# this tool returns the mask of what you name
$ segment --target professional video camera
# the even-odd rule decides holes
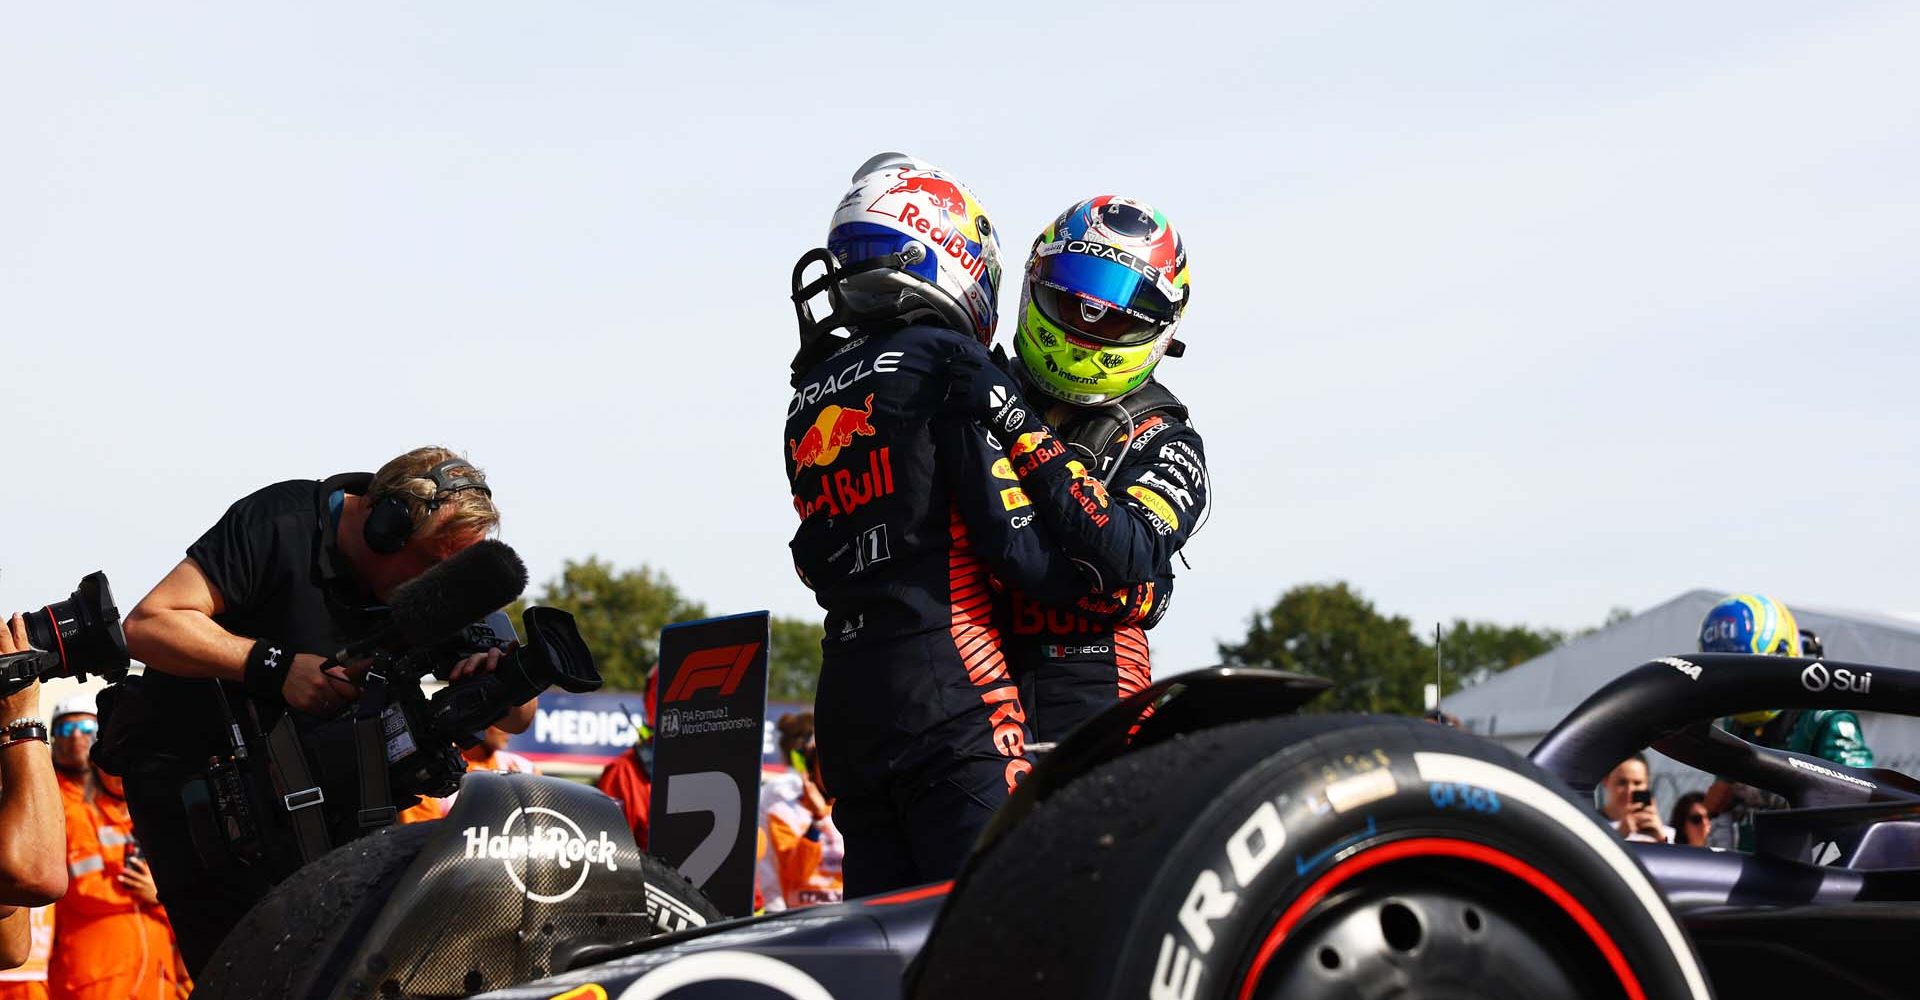
[[[466,765],[458,752],[479,742],[480,733],[515,707],[554,685],[574,694],[597,690],[603,682],[570,614],[552,607],[533,606],[522,612],[524,639],[516,643],[507,615],[498,612],[431,647],[389,656],[373,669],[384,676],[389,698],[401,717],[384,723],[394,789],[397,793],[442,796],[455,790]],[[427,675],[443,676],[464,657],[498,648],[504,652],[494,672],[471,675],[448,684],[427,697],[420,682]]]
[[[245,864],[265,863],[280,877],[317,858],[342,839],[350,839],[394,822],[396,800],[415,795],[446,795],[456,790],[467,765],[459,750],[476,744],[483,729],[554,684],[574,693],[596,690],[602,681],[569,613],[537,606],[523,612],[524,639],[514,646],[511,622],[496,609],[517,599],[527,582],[525,566],[509,546],[491,539],[466,548],[396,589],[370,635],[335,652],[328,663],[366,668],[360,696],[346,717],[302,726],[285,714],[267,726],[252,710],[236,713],[216,686],[231,745],[210,763],[205,782],[184,792],[195,843],[206,858],[217,842]],[[421,682],[428,676],[444,677],[466,656],[498,647],[504,652],[494,671],[469,675],[427,696]]]
[[[361,771],[373,770],[382,752],[389,771],[389,790],[400,795],[445,795],[456,789],[465,765],[459,751],[478,742],[482,730],[553,684],[572,692],[595,691],[602,681],[569,613],[549,607],[531,607],[522,616],[526,639],[516,645],[508,616],[495,610],[517,598],[527,582],[526,568],[516,553],[502,542],[490,540],[469,547],[398,588],[370,634],[333,655],[333,662],[367,666],[362,695],[354,709]],[[444,678],[462,658],[498,647],[504,652],[495,670],[463,677],[427,697],[420,681],[429,676]]]
[[[84,576],[69,599],[52,603],[39,611],[23,613],[31,650],[0,656],[0,697],[15,692],[44,677],[73,677],[84,681],[90,671],[115,682],[126,674],[129,662],[118,610],[113,601],[106,575],[98,571]]]

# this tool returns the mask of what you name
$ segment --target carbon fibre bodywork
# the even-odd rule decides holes
[[[456,996],[543,976],[601,945],[647,937],[657,926],[686,927],[704,923],[704,919],[646,881],[639,853],[617,803],[591,787],[532,775],[479,772],[467,776],[456,804],[438,833],[416,857],[347,967],[347,995]]]

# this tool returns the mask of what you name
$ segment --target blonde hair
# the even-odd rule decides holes
[[[412,450],[386,463],[374,475],[367,494],[371,497],[397,496],[405,500],[416,533],[424,539],[452,541],[482,537],[498,529],[500,516],[490,494],[484,490],[466,489],[439,495],[436,503],[437,486],[429,474],[434,467],[446,462],[465,459],[459,453],[443,447],[429,446]],[[449,472],[484,481],[484,473],[476,466],[454,466]],[[423,533],[429,521],[437,518],[439,523],[430,535]]]

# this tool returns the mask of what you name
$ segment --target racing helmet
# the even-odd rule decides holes
[[[996,231],[977,198],[959,180],[927,163],[901,153],[881,153],[862,164],[832,217],[826,249],[830,257],[836,310],[844,311],[849,321],[931,322],[977,338],[983,344],[990,342],[997,324],[998,293],[1002,275]]]
[[[1161,358],[1169,352],[1177,325],[1190,297],[1187,258],[1181,238],[1165,216],[1144,202],[1104,194],[1069,206],[1035,241],[1026,267],[1014,340],[1016,355],[1033,385],[1052,397],[1083,406],[1115,401],[1145,383]]]
[[[1792,614],[1785,605],[1761,595],[1751,594],[1735,594],[1724,598],[1709,610],[1700,627],[1699,648],[1701,652],[1716,652],[1792,656],[1801,656],[1801,632]],[[1742,726],[1762,726],[1778,715],[1778,709],[1737,714],[1732,718]]]

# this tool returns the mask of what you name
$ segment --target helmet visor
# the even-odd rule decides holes
[[[887,227],[862,222],[837,226],[829,235],[827,248],[845,270],[858,270],[861,265],[900,253],[910,244],[919,242]],[[930,281],[936,280],[938,265],[933,253],[922,253],[917,260],[888,265]]]
[[[1073,252],[1058,244],[1059,250],[1036,257],[1030,271],[1032,299],[1037,307],[1054,323],[1071,332],[1109,345],[1128,346],[1151,341],[1178,317],[1179,307],[1162,289],[1169,284],[1141,262],[1135,267],[1097,255],[1106,252],[1133,262],[1132,255],[1075,240],[1066,246],[1089,246],[1094,252]]]

